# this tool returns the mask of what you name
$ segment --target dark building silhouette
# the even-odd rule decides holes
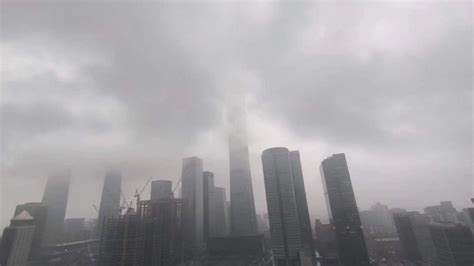
[[[216,187],[215,190],[215,203],[214,207],[215,219],[215,237],[222,237],[227,236],[227,225],[228,221],[226,219],[226,205],[227,201],[226,196],[226,192],[225,188],[220,187]]]
[[[236,236],[240,236],[253,235],[257,234],[257,224],[252,182],[250,167],[246,128],[246,119],[245,112],[241,107],[237,106],[229,111],[228,118],[230,126],[229,131],[229,158],[230,180],[230,227],[231,235]]]
[[[86,228],[85,219],[86,218],[70,218],[65,220],[64,225],[64,237],[63,242],[67,243],[68,242],[74,242],[86,240],[90,237],[89,232]]]
[[[446,223],[438,223],[430,225],[431,234],[435,248],[437,258],[436,265],[448,266],[449,265],[457,265],[461,266],[474,265],[474,246],[472,234],[469,228],[460,224]]]
[[[0,265],[9,266],[18,266],[27,265],[31,248],[33,242],[35,227],[34,219],[28,212],[24,210],[13,218],[9,227],[5,228],[3,232],[0,253]]]
[[[150,198],[151,200],[155,200],[159,199],[166,198],[174,197],[172,189],[172,181],[166,180],[155,180],[151,182],[151,189]]]
[[[121,188],[122,177],[120,173],[115,171],[110,171],[106,173],[104,181],[100,204],[99,209],[97,225],[97,234],[99,238],[101,235],[102,229],[104,222],[108,219],[115,218],[119,217],[121,209],[120,210]]]
[[[270,226],[271,246],[275,265],[301,265],[301,254],[303,250],[303,242],[301,226],[299,220],[296,198],[289,152],[287,148],[282,148],[278,147],[265,150],[262,154],[262,160],[265,188]]]
[[[191,157],[183,159],[182,172],[182,189],[183,211],[183,228],[185,254],[194,256],[203,252],[205,248],[204,243],[204,224],[203,193],[203,180],[202,159],[195,157]]]
[[[337,261],[337,249],[336,236],[334,228],[332,224],[324,224],[317,218],[315,222],[316,246],[320,256],[322,257],[327,261]]]
[[[66,173],[59,174],[49,177],[46,186],[43,197],[42,202],[48,209],[44,236],[46,246],[53,246],[59,242],[62,238],[64,222],[68,199],[70,180],[70,174]]]
[[[30,258],[36,258],[40,256],[41,248],[45,246],[45,240],[44,236],[46,224],[47,214],[47,208],[44,204],[40,203],[24,203],[26,204],[17,205],[15,211],[14,216],[18,216],[21,212],[26,211],[34,218],[35,230],[32,243],[30,254]]]
[[[294,183],[295,195],[302,238],[303,242],[303,246],[307,255],[313,257],[315,256],[315,252],[313,235],[311,226],[311,222],[309,214],[307,201],[305,188],[300,156],[299,151],[292,151],[289,153],[292,172],[293,182]]]
[[[253,235],[255,236],[233,237],[214,237],[209,239],[208,244],[208,258],[205,265],[209,266],[238,265],[268,265],[269,258],[263,235]],[[263,264],[263,262],[267,262],[267,264]]]
[[[171,197],[139,202],[137,212],[130,210],[127,214],[114,218],[108,219],[105,224],[103,237],[100,246],[100,258],[99,265],[123,265],[146,266],[154,266],[177,265],[182,262],[183,258],[182,218],[182,203],[181,199],[176,199]]]
[[[104,266],[129,265],[137,266],[144,265],[145,255],[145,224],[139,215],[132,210],[129,210],[129,212],[116,218],[106,218],[101,236],[99,252],[99,265]]]
[[[362,229],[358,210],[345,155],[343,154],[335,154],[322,161],[320,168],[326,200],[328,210],[331,223],[335,229],[338,251],[339,260],[344,265],[367,265],[369,262],[367,249]]]
[[[208,238],[216,235],[215,231],[216,227],[215,204],[216,202],[215,197],[214,174],[208,171],[204,171],[203,174],[203,220],[204,226],[203,230],[204,238],[207,241]]]
[[[433,243],[429,229],[430,219],[428,215],[419,214],[418,212],[408,212],[404,213],[400,213],[394,214],[394,219],[400,242],[402,259],[406,262],[422,264],[435,264],[436,256]]]

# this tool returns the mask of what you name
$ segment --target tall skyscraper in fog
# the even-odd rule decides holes
[[[46,186],[43,197],[42,202],[48,209],[45,232],[44,236],[46,245],[51,246],[57,244],[62,237],[64,222],[68,199],[70,180],[70,174],[59,174],[49,177]]]
[[[17,266],[27,265],[28,259],[29,259],[30,249],[33,241],[35,228],[34,219],[27,211],[23,211],[11,220],[11,225],[4,230],[3,233],[0,248],[0,265],[11,266]]]
[[[238,236],[253,235],[257,233],[257,226],[255,206],[254,200],[248,148],[246,126],[246,118],[245,111],[240,108],[229,109],[228,119],[229,121],[229,158],[230,180],[230,219],[231,223],[230,225],[231,235]]]
[[[315,251],[313,235],[312,230],[307,201],[304,182],[301,163],[299,151],[291,151],[289,155],[291,166],[293,180],[297,207],[300,224],[300,228],[302,233],[303,244],[306,254],[310,255],[311,257],[315,256]]]
[[[322,161],[320,168],[326,202],[330,220],[335,229],[339,259],[342,265],[369,265],[368,253],[362,229],[358,210],[349,172],[345,155],[343,154],[335,154]]]
[[[215,198],[214,196],[215,201],[214,208],[215,208],[214,213],[215,211],[215,236],[220,237],[226,236],[227,234],[226,208],[227,199],[226,198],[226,193],[225,188],[220,187],[216,187],[215,190]]]
[[[262,156],[262,161],[268,212],[269,217],[272,251],[275,265],[300,265],[300,255],[303,248],[303,241],[299,218],[291,165],[289,152],[287,148],[278,148],[264,150]]]
[[[106,173],[104,181],[99,210],[98,216],[97,229],[98,235],[100,238],[104,222],[108,219],[117,218],[120,214],[121,185],[122,177],[120,173],[115,171],[110,171]]]
[[[45,246],[45,241],[44,236],[45,232],[47,215],[48,211],[47,207],[41,203],[24,203],[26,204],[17,205],[16,207],[14,216],[18,215],[24,211],[27,211],[34,219],[35,229],[30,253],[30,257],[39,257],[41,248]]]
[[[151,191],[150,198],[151,200],[155,200],[167,198],[171,198],[173,197],[172,186],[172,181],[168,180],[156,180],[151,182]]]
[[[183,159],[182,172],[182,189],[183,211],[183,234],[184,248],[186,253],[200,253],[204,247],[204,221],[203,217],[204,213],[203,206],[203,172],[202,159],[195,157],[191,157]]]
[[[215,196],[214,177],[214,173],[207,171],[203,171],[203,205],[204,215],[204,237],[206,241],[210,237],[215,235],[216,224],[215,209]]]

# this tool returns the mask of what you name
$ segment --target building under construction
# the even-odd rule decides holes
[[[104,221],[104,229],[102,233],[100,245],[100,260],[99,265],[128,265],[132,266],[151,265],[155,266],[168,265],[179,265],[183,258],[182,243],[182,221],[181,217],[182,207],[182,200],[170,197],[153,200],[138,201],[137,210],[129,209],[126,214]]]

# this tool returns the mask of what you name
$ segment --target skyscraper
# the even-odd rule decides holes
[[[437,259],[436,263],[433,265],[474,265],[474,247],[473,238],[470,229],[466,226],[460,224],[446,223],[439,223],[430,225],[430,230],[435,248]]]
[[[63,174],[59,174],[49,177],[46,186],[43,197],[42,202],[48,208],[48,212],[44,237],[46,246],[52,246],[62,239],[63,228],[68,199],[70,175],[65,173]]]
[[[256,215],[249,159],[249,155],[245,122],[246,117],[244,111],[240,108],[235,108],[229,111],[228,119],[230,124],[229,131],[229,158],[230,180],[230,217],[231,223],[230,225],[231,235],[236,236],[240,236],[253,235],[257,233],[257,226]]]
[[[30,249],[33,241],[35,227],[34,223],[34,219],[27,211],[23,211],[11,220],[11,224],[9,227],[5,228],[3,233],[0,254],[0,265],[9,266],[26,265],[29,258]]]
[[[227,199],[226,198],[226,193],[225,188],[220,187],[216,187],[215,190],[215,206],[214,204],[215,212],[215,236],[220,237],[226,236],[227,234],[226,208]]]
[[[322,161],[320,168],[326,202],[330,220],[335,229],[337,243],[339,260],[344,265],[369,265],[368,253],[362,229],[358,210],[349,172],[345,155],[343,154],[335,154]]]
[[[300,265],[300,255],[303,248],[303,244],[302,233],[300,225],[296,198],[289,152],[287,148],[271,148],[262,152],[262,161],[268,212],[270,225],[271,243],[272,251],[275,265]]]
[[[304,182],[301,163],[299,151],[293,151],[289,152],[291,167],[294,186],[295,191],[295,195],[300,225],[303,242],[303,244],[306,254],[312,257],[315,257],[315,253],[314,242],[307,202]]]
[[[171,198],[173,197],[172,186],[172,181],[168,180],[155,180],[151,182],[151,189],[150,198],[152,201],[154,200],[166,198]]]
[[[17,205],[16,207],[14,216],[18,215],[24,211],[26,211],[34,218],[35,230],[31,249],[30,253],[30,257],[38,257],[40,253],[41,248],[45,245],[45,241],[44,236],[46,224],[47,214],[47,208],[44,204],[40,203],[24,203],[26,204]]]
[[[103,225],[106,220],[112,218],[117,218],[120,214],[121,185],[122,177],[120,173],[115,171],[108,171],[105,177],[104,182],[99,210],[98,216],[97,229],[98,236],[100,237],[102,230]]]
[[[204,215],[203,213],[204,225],[204,239],[206,240],[210,237],[215,235],[216,224],[215,209],[215,196],[214,177],[214,173],[207,171],[203,171],[203,209]]]
[[[187,254],[199,254],[204,249],[204,221],[203,217],[204,213],[203,206],[203,180],[202,159],[195,157],[191,157],[183,159],[182,172],[182,189],[183,211],[183,225],[184,249]]]
[[[430,219],[429,215],[424,215],[417,212],[407,212],[403,213],[397,213],[393,216],[396,228],[400,241],[402,259],[406,262],[411,263],[416,263],[425,265],[434,265],[436,259],[434,247],[429,229]]]

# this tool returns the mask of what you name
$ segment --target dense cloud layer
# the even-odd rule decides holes
[[[310,210],[313,217],[327,217],[318,169],[321,160],[334,153],[346,152],[359,205],[365,209],[378,200],[392,207],[418,208],[444,200],[452,200],[459,207],[467,206],[473,191],[472,156],[472,29],[471,2],[421,2],[414,4],[402,2],[330,3],[326,2],[272,3],[164,3],[113,1],[44,2],[2,1],[2,99],[1,106],[2,128],[2,224],[7,223],[17,203],[41,200],[46,176],[57,169],[70,168],[74,176],[67,216],[95,216],[92,204],[98,203],[103,175],[108,168],[120,168],[126,177],[124,184],[128,196],[150,176],[177,181],[180,174],[181,158],[193,155],[203,157],[205,169],[216,172],[217,185],[229,187],[225,106],[243,101],[247,107],[251,157],[257,212],[266,212],[260,155],[263,149],[274,146],[284,146],[301,151]]]

